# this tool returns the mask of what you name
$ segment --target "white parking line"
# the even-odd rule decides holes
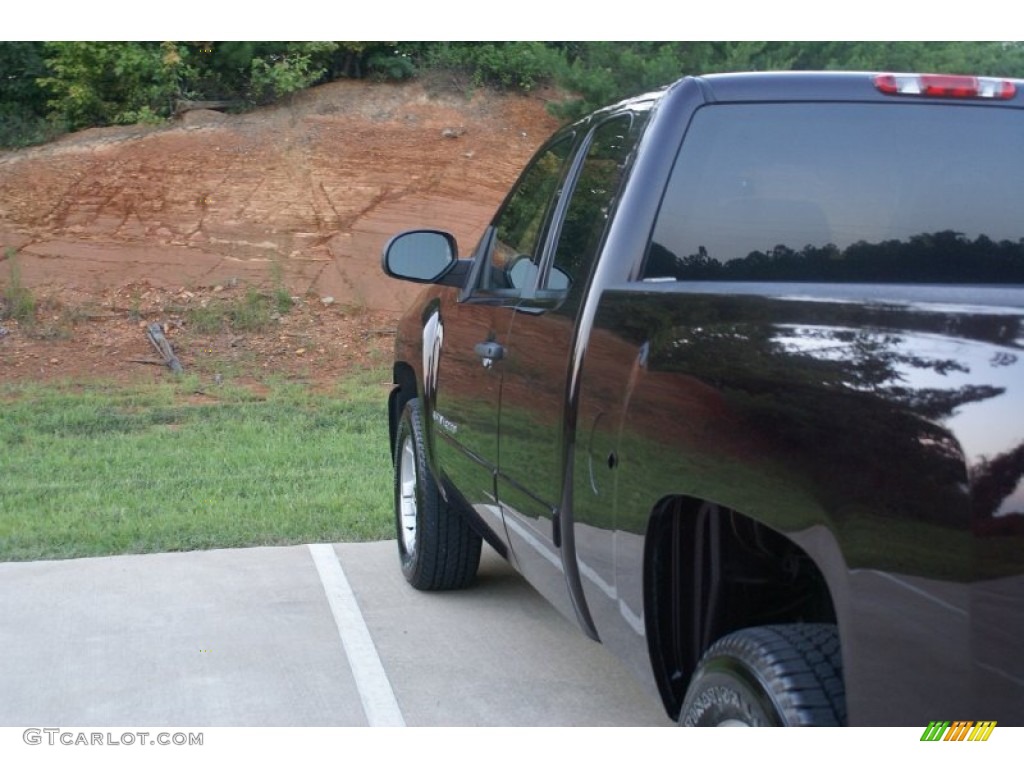
[[[369,631],[333,546],[321,543],[307,545],[322,582],[360,697],[369,726],[405,726],[405,721]]]

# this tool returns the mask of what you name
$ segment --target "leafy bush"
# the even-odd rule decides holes
[[[1024,47],[1020,43],[908,42],[786,42],[742,41],[738,42],[583,42],[554,44],[564,55],[568,64],[558,84],[576,95],[565,103],[552,105],[551,111],[558,116],[569,119],[580,116],[599,106],[667,84],[682,76],[719,72],[801,70],[864,70],[933,72],[1024,77]]]
[[[564,57],[559,50],[543,42],[451,43],[423,44],[418,53],[423,67],[433,69],[448,69],[465,73],[475,87],[486,85],[501,88],[528,91],[542,83],[554,81],[564,69]]]
[[[367,63],[367,69],[371,76],[379,80],[403,80],[414,77],[416,70],[410,54],[398,51],[387,53],[378,53],[369,57]]]
[[[0,136],[0,147],[17,148],[45,142],[54,139],[61,131],[61,126],[46,119],[46,107],[47,93],[36,81],[46,74],[42,42],[0,42]]]
[[[310,86],[322,79],[327,71],[326,57],[336,49],[336,43],[301,43],[289,44],[284,52],[253,58],[251,62],[250,89],[252,100],[258,103],[265,103]]]
[[[0,148],[19,148],[44,143],[52,140],[64,132],[59,124],[33,112],[26,109],[20,104],[0,102]]]
[[[48,105],[53,115],[63,120],[73,129],[97,125],[135,122],[141,116],[148,120],[169,115],[172,111],[174,98],[180,94],[179,79],[185,66],[185,57],[177,45],[137,42],[51,42],[45,44],[46,62],[50,76],[40,78],[38,82],[51,93]]]
[[[0,146],[21,146],[46,140],[61,130],[122,123],[159,121],[173,113],[178,100],[225,100],[238,106],[267,103],[327,79],[346,77],[402,80],[429,69],[452,72],[467,87],[487,86],[527,92],[544,83],[554,83],[574,95],[567,102],[551,106],[556,115],[568,119],[624,97],[662,86],[684,75],[726,71],[801,69],[860,69],[926,71],[1024,77],[1024,45],[1019,43],[911,42],[534,42],[321,42],[226,41],[213,42],[0,42]]]
[[[552,105],[551,111],[558,117],[574,119],[600,106],[664,86],[685,75],[696,75],[714,72],[779,70],[791,68],[795,61],[794,48],[800,44],[753,42],[693,42],[671,43],[645,42],[628,43],[610,42],[573,43],[566,51],[570,64],[559,84],[577,96],[562,103]]]

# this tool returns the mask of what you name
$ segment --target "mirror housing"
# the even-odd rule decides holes
[[[388,277],[420,283],[462,286],[468,271],[469,261],[458,261],[456,240],[450,233],[439,230],[410,230],[392,237],[384,247],[382,255],[382,269]]]

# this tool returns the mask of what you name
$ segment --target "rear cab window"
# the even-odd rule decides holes
[[[1024,165],[1020,110],[969,105],[858,103],[713,104],[697,110],[677,157],[646,256],[642,277],[647,280],[996,283],[1024,282],[1024,216],[1020,216],[1018,192]]]

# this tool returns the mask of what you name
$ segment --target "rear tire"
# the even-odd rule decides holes
[[[688,688],[679,719],[680,726],[838,726],[846,723],[845,700],[837,627],[830,624],[790,624],[743,629],[723,637],[711,646],[701,660]]]
[[[414,587],[421,590],[446,590],[467,587],[474,579],[479,566],[482,538],[470,527],[466,518],[446,504],[426,461],[425,446],[419,402],[414,398],[405,404],[396,432],[394,468],[394,495],[396,526],[401,567],[406,580]]]

